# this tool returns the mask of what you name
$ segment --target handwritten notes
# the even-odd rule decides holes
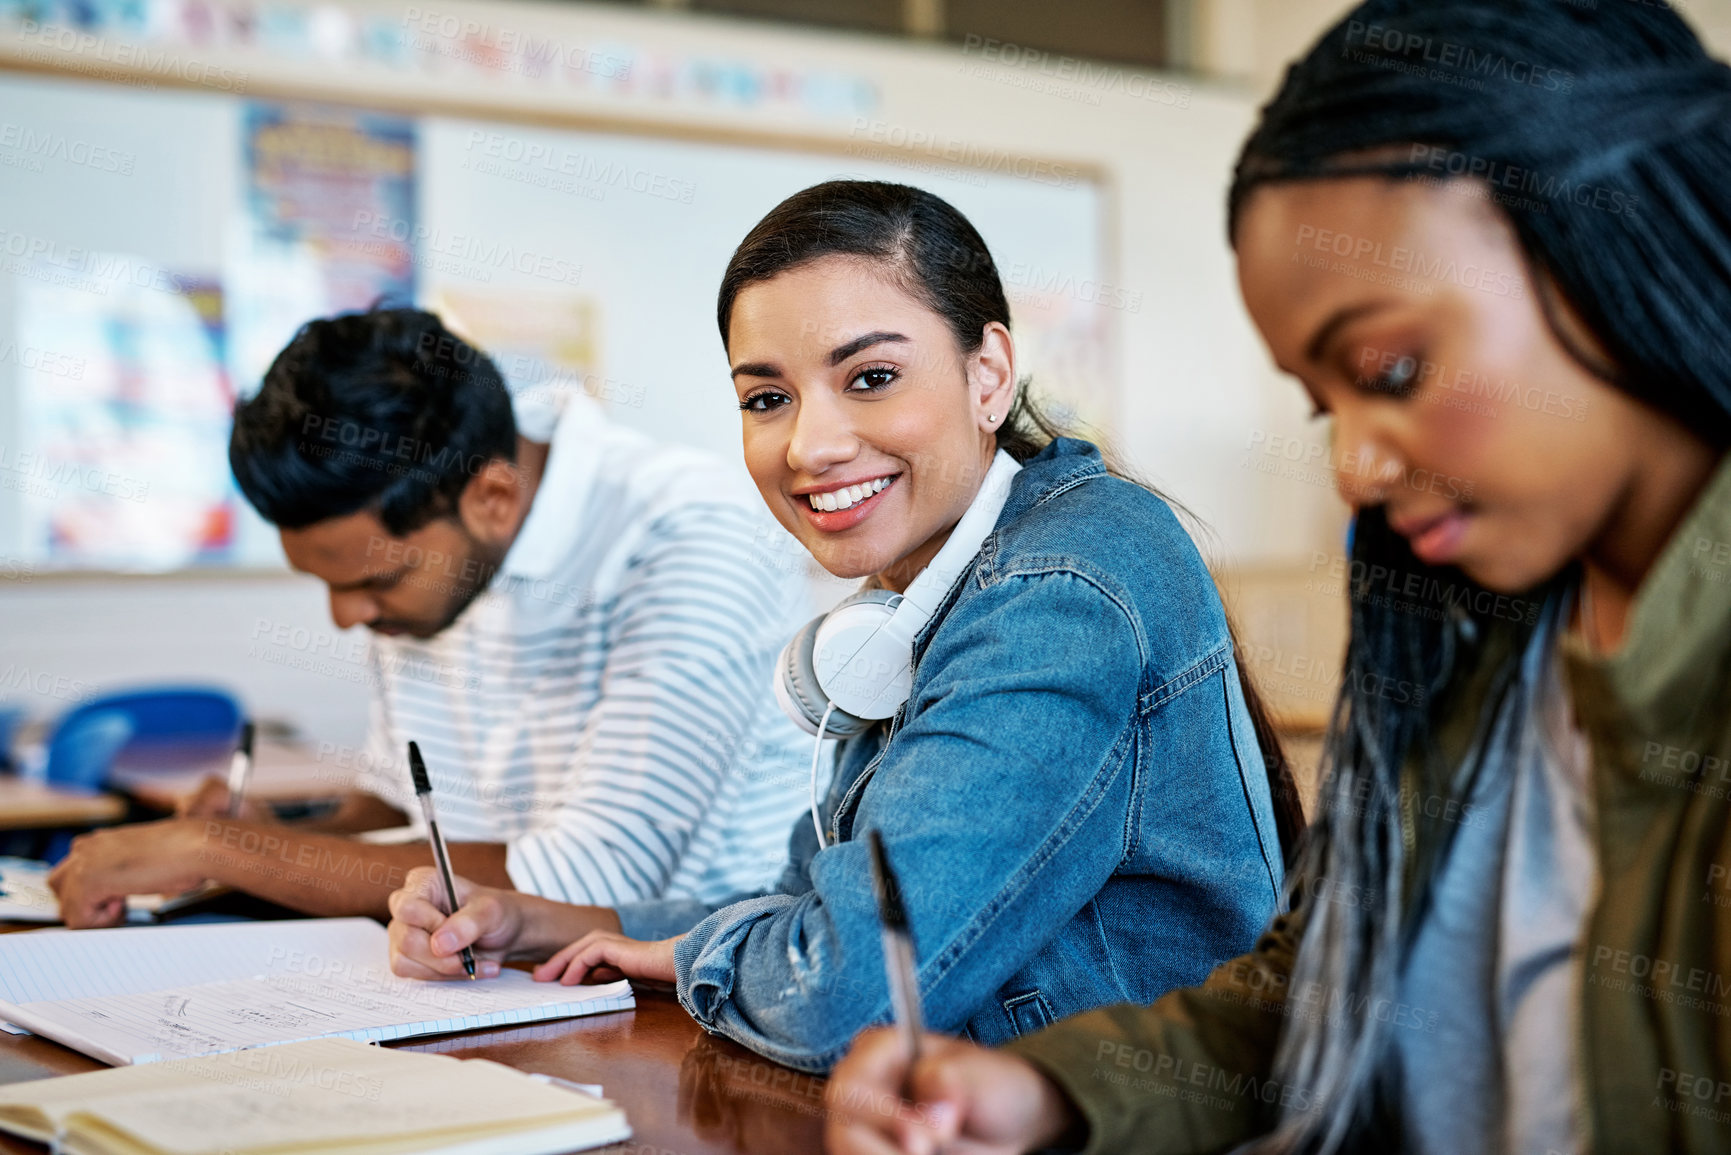
[[[426,982],[399,978],[388,971],[384,928],[367,919],[347,919],[13,935],[0,938],[0,1016],[112,1064],[126,1065],[331,1037],[379,1041],[628,1009],[635,1004],[628,983],[570,987],[537,982],[515,969],[483,982]]]

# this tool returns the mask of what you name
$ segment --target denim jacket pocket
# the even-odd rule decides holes
[[[1005,998],[1001,1003],[1010,1023],[1013,1034],[1017,1036],[1033,1033],[1051,1024],[1056,1018],[1042,991],[1037,988]]]

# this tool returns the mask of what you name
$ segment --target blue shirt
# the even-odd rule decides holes
[[[1214,965],[1247,950],[1277,907],[1282,868],[1266,774],[1236,673],[1227,625],[1214,583],[1189,537],[1165,503],[1137,485],[1108,476],[1095,446],[1062,438],[1025,464],[993,531],[916,641],[912,695],[893,719],[843,744],[823,809],[832,845],[819,851],[809,820],[795,823],[789,866],[775,890],[716,909],[687,932],[675,950],[679,998],[700,1024],[790,1067],[827,1071],[861,1029],[889,1021],[890,1007],[863,831],[881,830],[900,879],[917,952],[927,1024],[992,1045],[1104,1003],[1152,1001],[1171,988],[1199,982]],[[695,904],[648,903],[620,908],[624,930],[633,937],[666,937],[706,913]]]

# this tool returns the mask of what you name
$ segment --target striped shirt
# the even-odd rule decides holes
[[[775,657],[809,611],[806,587],[785,535],[742,479],[711,456],[658,443],[605,421],[594,401],[573,395],[542,437],[519,414],[523,435],[552,444],[545,472],[523,525],[494,579],[452,625],[431,639],[375,637],[371,644],[376,686],[368,751],[356,783],[420,820],[405,766],[406,741],[415,739],[426,757],[441,827],[450,840],[506,843],[508,875],[517,889],[569,902],[612,906],[656,897],[714,902],[771,885],[785,860],[789,825],[803,810],[809,742],[776,707],[769,678]]]

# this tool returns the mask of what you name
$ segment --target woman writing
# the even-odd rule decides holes
[[[1283,870],[1273,799],[1290,800],[1281,761],[1264,762],[1221,604],[1199,555],[1168,506],[1149,491],[1110,475],[1094,445],[1050,435],[1019,392],[1008,310],[995,265],[974,228],[946,202],[912,187],[835,181],[797,194],[772,211],[739,246],[723,278],[718,315],[743,421],[746,464],[769,508],[831,574],[869,579],[868,588],[791,646],[783,696],[815,731],[847,734],[824,802],[793,832],[789,867],[778,890],[713,909],[657,903],[600,911],[471,887],[448,921],[428,899],[431,879],[418,876],[392,899],[393,966],[404,976],[460,976],[457,950],[475,942],[487,967],[506,954],[546,958],[536,976],[573,982],[601,973],[668,982],[702,1025],[793,1067],[828,1069],[858,1030],[890,1014],[864,832],[880,831],[901,877],[928,1017],[940,1027],[996,1043],[1105,1001],[1150,999],[1245,948],[1276,907]],[[855,647],[851,622],[894,613],[901,646]]]
[[[1730,791],[1720,768],[1731,763],[1731,534],[1731,339],[1731,77],[1667,5],[1506,0],[1376,0],[1353,11],[1294,68],[1243,152],[1229,207],[1243,296],[1274,357],[1331,420],[1340,494],[1356,508],[1351,637],[1319,811],[1295,878],[1300,898],[1249,954],[1148,1008],[1104,1008],[992,1052],[937,1038],[911,1073],[894,1038],[866,1037],[831,1082],[839,1103],[910,1084],[924,1112],[835,1120],[832,1148],[852,1154],[936,1149],[1008,1153],[1054,1144],[1091,1151],[1726,1151],[1731,1130],[1712,1098],[1731,1075]]]

